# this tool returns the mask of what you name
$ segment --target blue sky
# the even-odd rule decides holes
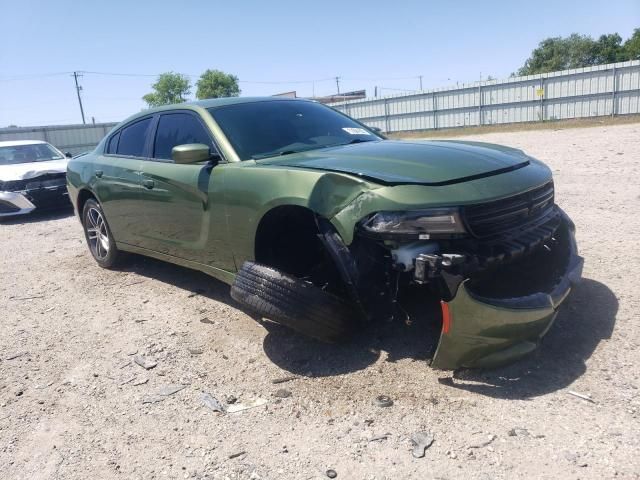
[[[524,1],[339,1],[264,1],[254,0],[214,1],[119,0],[103,1],[68,1],[0,0],[3,21],[0,36],[0,126],[81,123],[72,76],[64,72],[80,71],[150,75],[133,76],[86,74],[81,78],[83,100],[88,121],[117,121],[145,107],[141,97],[150,91],[156,73],[174,71],[196,76],[208,68],[216,68],[239,76],[243,95],[266,95],[293,90],[304,96],[335,93],[335,76],[340,76],[341,91],[366,88],[371,96],[376,85],[386,94],[398,93],[397,89],[417,89],[420,75],[425,89],[478,80],[489,75],[502,79],[519,67],[542,38],[578,32],[595,36],[616,31],[625,39],[640,25],[640,0]]]

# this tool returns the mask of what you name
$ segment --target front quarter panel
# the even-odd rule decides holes
[[[254,161],[245,161],[225,165],[225,196],[230,242],[233,246],[236,265],[240,265],[245,261],[254,259],[255,245],[255,237],[260,221],[266,213],[278,206],[291,205],[305,207],[326,218],[331,218],[346,205],[362,193],[379,187],[347,175],[326,172],[270,166],[261,166]]]

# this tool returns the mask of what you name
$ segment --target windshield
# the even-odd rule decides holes
[[[63,159],[65,157],[62,154],[49,144],[28,144],[24,145],[4,146],[0,147],[0,165],[6,165],[26,163],[46,161]]]
[[[213,108],[209,111],[231,143],[241,160],[257,159],[344,144],[378,140],[382,139],[349,118],[323,105],[308,101],[283,100],[246,103]]]

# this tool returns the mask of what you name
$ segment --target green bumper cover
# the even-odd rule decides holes
[[[465,280],[459,287],[456,295],[450,302],[443,302],[443,331],[432,364],[433,368],[452,370],[459,368],[492,368],[512,362],[533,351],[552,325],[560,305],[580,278],[582,273],[583,260],[578,254],[572,227],[569,231],[569,257],[565,272],[550,292],[540,292],[518,298],[498,299],[481,297],[468,290],[469,280]]]

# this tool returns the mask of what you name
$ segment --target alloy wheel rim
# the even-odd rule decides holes
[[[95,208],[90,208],[87,213],[88,224],[86,228],[89,242],[91,250],[95,257],[101,260],[108,256],[110,245],[109,237],[107,231],[107,225],[101,212]]]

